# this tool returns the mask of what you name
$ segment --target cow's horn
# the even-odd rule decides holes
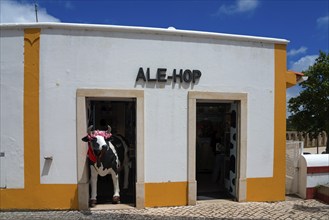
[[[90,136],[93,126],[94,125],[90,125],[87,129],[87,132]]]
[[[111,133],[111,129],[112,130],[110,126],[108,124],[108,128],[107,133]]]

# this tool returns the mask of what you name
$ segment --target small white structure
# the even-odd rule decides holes
[[[317,187],[321,185],[325,185],[329,183],[329,154],[308,154],[306,155],[302,155],[299,160],[299,188],[298,193],[302,198],[306,199],[310,199],[314,198],[315,192]]]

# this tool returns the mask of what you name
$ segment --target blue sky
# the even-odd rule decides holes
[[[37,2],[39,22],[89,23],[94,24],[103,24],[167,28],[172,26],[177,29],[205,31],[223,33],[269,37],[286,39],[290,41],[287,48],[287,69],[298,71],[303,71],[313,64],[321,49],[328,53],[329,5],[329,0],[206,0],[202,1],[174,0],[160,1],[154,0],[140,1],[84,0],[0,0],[0,23],[18,23],[35,22],[34,2]],[[299,93],[299,88],[295,87],[287,91],[287,99]]]

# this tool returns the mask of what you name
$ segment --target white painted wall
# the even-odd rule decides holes
[[[23,88],[24,84],[23,79],[24,75],[23,64],[24,35],[23,31],[12,30],[4,31],[0,30],[0,35],[0,113],[0,152],[5,152],[5,157],[0,157],[0,187],[13,188],[24,188],[24,156],[23,133]]]
[[[96,88],[145,89],[145,182],[187,181],[187,95],[189,90],[229,92],[248,92],[248,134],[247,177],[271,177],[273,172],[274,72],[274,52],[272,44],[268,44],[172,36],[73,30],[57,30],[43,29],[41,35],[40,100],[41,124],[41,173],[45,164],[43,155],[50,155],[54,158],[48,173],[40,178],[42,183],[76,183],[76,151],[75,147],[76,111],[76,88]],[[170,71],[175,68],[199,69],[203,74],[198,84],[193,86],[184,84],[165,84],[167,85],[135,83],[136,77],[139,67],[150,67],[153,78],[157,68],[162,67],[166,68]]]
[[[206,38],[113,32],[106,31],[66,30],[55,29],[42,29],[40,41],[40,161],[41,184],[63,183],[64,184],[77,183],[76,150],[76,88],[87,88],[136,89],[145,90],[145,182],[187,181],[187,104],[188,91],[248,92],[247,178],[260,177],[271,177],[273,173],[274,95],[274,49],[272,43],[243,42]],[[1,146],[7,146],[11,139],[5,137],[15,131],[14,142],[17,147],[11,151],[16,161],[8,165],[8,171],[14,179],[12,186],[22,186],[24,177],[23,160],[23,108],[22,104],[23,82],[23,31],[17,37],[1,37]],[[200,81],[196,85],[166,83],[168,84],[136,83],[135,80],[139,67],[150,67],[153,78],[157,68],[167,68],[170,73],[174,69],[198,69],[203,73]],[[53,156],[52,163],[45,162],[44,156]],[[6,70],[16,73],[3,76]],[[10,31],[1,32],[10,36]],[[80,142],[81,148],[86,145]],[[8,114],[14,114],[11,118]]]

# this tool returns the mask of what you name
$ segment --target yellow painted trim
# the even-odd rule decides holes
[[[289,88],[297,84],[297,78],[295,73],[293,72],[287,71],[286,74],[286,88]]]
[[[77,197],[77,184],[40,184],[40,162],[39,158],[40,152],[39,103],[39,64],[40,42],[40,29],[26,29],[24,32],[24,182],[24,189],[0,189],[0,210],[15,209],[77,209],[78,200]]]
[[[27,188],[39,184],[40,180],[40,161],[37,159],[40,154],[39,121],[39,60],[40,38],[40,29],[25,29],[24,44],[24,161],[31,161],[24,164],[24,172],[25,188]],[[31,158],[36,158],[32,161]]]
[[[247,201],[279,201],[285,199],[285,172],[286,162],[285,158],[286,140],[285,138],[286,128],[286,59],[286,45],[276,44],[274,53],[275,57],[275,83],[274,112],[274,157],[273,178],[247,178]]]
[[[13,210],[26,209],[37,210],[54,209],[77,209],[77,184],[38,184],[34,186],[29,186],[29,188],[21,189],[7,189],[1,190],[1,210]]]
[[[170,206],[178,206],[187,205],[187,197],[188,183],[186,182],[167,182],[163,183],[145,183],[145,206],[147,207]]]

